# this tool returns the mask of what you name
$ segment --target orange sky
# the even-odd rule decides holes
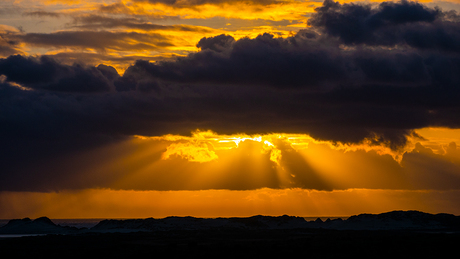
[[[248,191],[209,190],[197,191],[132,191],[126,190],[118,191],[106,189],[91,189],[80,191],[67,191],[56,193],[35,193],[25,192],[15,193],[5,192],[0,195],[0,205],[8,210],[3,210],[1,216],[6,219],[27,217],[36,218],[47,214],[52,218],[145,218],[149,217],[160,218],[171,216],[220,217],[243,217],[257,215],[295,215],[308,217],[325,216],[348,216],[363,213],[380,213],[395,210],[417,210],[432,213],[445,213],[460,214],[458,207],[460,194],[458,190],[443,191],[427,190],[408,191],[403,190],[351,189],[340,191],[319,191],[300,189],[263,189]]]
[[[133,218],[177,216],[218,217],[263,215],[330,216],[346,216],[362,213],[380,213],[393,210],[419,210],[431,213],[452,213],[460,216],[460,129],[440,127],[409,128],[405,145],[393,147],[378,134],[355,141],[333,141],[299,132],[229,133],[206,127],[186,134],[141,134],[127,134],[117,139],[111,135],[98,145],[78,147],[70,152],[55,151],[55,155],[36,159],[24,165],[23,185],[14,183],[0,191],[0,219],[46,216],[52,218]],[[265,32],[286,39],[306,28],[308,19],[323,2],[290,0],[283,1],[257,0],[242,1],[230,0],[196,2],[185,0],[170,4],[166,1],[130,0],[41,0],[4,0],[0,5],[0,58],[5,59],[14,55],[29,57],[49,56],[61,64],[80,64],[84,67],[103,65],[113,66],[121,75],[138,60],[174,62],[177,58],[201,51],[197,45],[200,39],[225,34],[237,39],[253,39]],[[42,98],[33,103],[60,116],[60,95],[46,88]],[[190,90],[180,79],[174,89],[155,100],[180,98],[182,94],[198,95],[202,89]],[[460,0],[421,1],[429,7],[439,6],[444,10],[460,10]],[[68,102],[78,124],[82,116],[77,108],[83,95],[63,95]],[[106,110],[92,110],[94,100],[90,98],[85,110],[90,116],[93,128],[99,128],[98,119]],[[0,84],[24,91],[38,91],[12,81],[0,72]],[[23,142],[31,139],[34,145],[55,144],[54,139],[40,138],[33,134]],[[37,121],[37,129],[54,135],[52,128],[41,129],[41,116],[32,113],[30,120]],[[127,94],[106,105],[122,113],[129,109],[119,108],[116,102],[131,97]],[[131,121],[127,120],[109,127],[129,128]],[[174,84],[166,80],[165,84],[158,83],[153,91]],[[151,128],[168,128],[163,124],[146,123]],[[27,116],[11,108],[11,113],[18,118]],[[205,118],[192,125],[207,124],[210,120]],[[242,109],[244,116],[252,112]],[[328,81],[320,87],[330,87]],[[43,100],[52,105],[40,105]],[[228,120],[240,118],[228,116]]]

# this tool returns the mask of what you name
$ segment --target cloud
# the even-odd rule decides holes
[[[100,6],[99,12],[109,14],[128,14],[133,16],[159,20],[172,19],[193,19],[188,21],[196,24],[208,18],[241,20],[245,21],[243,26],[247,26],[249,21],[259,21],[263,20],[275,22],[298,21],[305,21],[305,13],[313,11],[312,7],[318,6],[318,2],[286,1],[259,0],[251,1],[229,0],[221,0],[213,1],[203,0],[168,1],[170,0],[162,1],[135,0],[127,2],[126,1]],[[207,20],[206,24],[215,23],[215,20]],[[228,22],[233,23],[231,20],[227,20],[224,24]]]
[[[60,32],[46,33],[28,33],[15,35],[13,38],[17,40],[34,46],[62,48],[68,47],[86,49],[95,49],[100,51],[111,50],[121,51],[150,50],[154,50],[174,45],[168,40],[168,37],[163,35],[152,33],[124,32],[98,31],[58,31]]]
[[[15,45],[17,44],[15,42],[7,41],[5,41],[2,37],[0,40],[0,56],[4,56],[3,57],[12,55],[22,53]]]
[[[147,22],[142,19],[131,17],[119,18],[96,15],[75,16],[72,27],[83,29],[120,28],[135,29],[147,31],[163,30],[178,31],[193,32],[197,32],[208,33],[213,31],[205,27],[185,25],[164,25],[154,24]]]
[[[218,52],[220,52],[230,47],[234,42],[235,41],[233,37],[226,35],[223,34],[218,36],[206,38],[206,37],[201,39],[197,44],[197,47],[202,49],[203,50],[209,49]]]
[[[19,30],[15,28],[5,25],[1,25],[0,23],[0,57],[7,57],[11,55],[18,54],[22,54],[23,52],[21,49],[20,42],[10,39],[10,36],[19,33]]]
[[[106,4],[99,6],[99,10],[102,12],[109,13],[118,14],[123,13],[127,13],[129,12],[129,8],[123,3],[121,2],[117,2],[119,3],[108,4],[108,5]]]
[[[265,5],[272,4],[277,2],[279,1],[273,0],[253,0],[249,1],[239,0],[134,0],[134,2],[146,2],[154,4],[159,3],[167,5],[176,6],[194,6],[208,4],[212,4],[217,5],[227,3],[235,3],[242,2],[246,3],[249,2],[254,4]]]
[[[155,12],[149,12],[145,10],[142,6],[139,8],[133,8],[133,6],[130,2],[128,5],[122,2],[116,2],[118,3],[100,5],[97,12],[106,14],[117,15],[123,14],[124,15],[129,15],[139,17],[145,17],[151,20],[176,20],[180,19],[179,15],[174,15],[162,13],[158,13],[159,10],[155,10]]]
[[[318,89],[331,81],[337,81],[345,78],[346,71],[343,65],[342,57],[333,51],[329,51],[313,40],[302,37],[302,33],[288,39],[276,38],[270,34],[264,34],[253,39],[245,38],[235,41],[227,36],[218,36],[212,40],[217,41],[221,38],[225,38],[227,48],[225,50],[221,47],[217,52],[208,46],[211,38],[202,39],[197,46],[202,47],[202,51],[177,60],[173,62],[165,62],[157,64],[151,64],[143,62],[137,62],[131,70],[144,70],[147,74],[152,74],[158,79],[175,82],[231,84],[264,85],[268,85],[280,88],[286,88],[297,87]],[[131,71],[127,70],[128,76]]]
[[[45,179],[53,178],[64,186],[83,187],[87,182],[67,182],[60,165],[42,165],[40,161],[48,161],[101,145],[109,145],[134,135],[159,136],[166,134],[188,134],[197,129],[209,129],[222,134],[246,133],[259,134],[276,132],[309,134],[315,139],[339,143],[362,144],[385,147],[395,151],[403,150],[416,129],[427,127],[459,128],[460,57],[456,48],[460,23],[456,15],[411,2],[385,3],[375,7],[362,4],[339,4],[327,0],[311,19],[311,26],[286,39],[263,33],[257,37],[236,39],[228,35],[202,38],[196,45],[201,50],[185,56],[153,63],[146,60],[138,60],[121,76],[111,66],[70,65],[61,63],[49,57],[27,57],[18,55],[0,59],[0,73],[3,79],[0,85],[0,124],[5,126],[0,129],[1,155],[6,161],[3,172],[9,172],[3,188],[17,180],[16,175],[30,178],[31,182],[20,188],[32,188],[40,175]],[[172,44],[167,36],[151,33],[97,31],[63,31],[52,33],[14,33],[7,39],[39,46],[53,46],[104,51],[138,49],[155,50]],[[280,152],[292,174],[294,187],[326,189],[335,188],[324,181],[313,168],[307,171],[295,165],[303,159],[287,147]],[[269,176],[261,185],[253,183],[250,175],[239,185],[237,176],[228,176],[228,182],[198,186],[192,188],[255,188],[280,186],[269,154],[251,154],[254,159],[262,157]],[[108,20],[94,16],[102,24],[117,26],[145,25],[139,20]],[[165,184],[163,188],[188,188],[187,181],[193,176],[178,172],[184,182]],[[110,174],[103,173],[99,180],[89,177],[92,187],[106,186]],[[402,159],[409,164],[424,160],[417,152]],[[161,181],[156,182],[154,175],[141,188],[159,188]],[[120,184],[119,188],[140,188],[134,175],[133,186]],[[410,35],[424,36],[426,42],[411,41]],[[246,172],[245,167],[234,165],[233,172]],[[346,25],[359,31],[336,29]],[[44,184],[41,189],[56,188],[53,184]],[[384,187],[395,187],[386,180]],[[80,175],[76,168],[68,173]],[[176,161],[166,160],[173,166]]]
[[[23,16],[32,16],[43,17],[60,18],[62,14],[57,12],[51,12],[40,10],[36,11],[27,12],[23,13]]]
[[[330,35],[337,37],[345,44],[364,44],[372,46],[384,46],[407,45],[413,48],[422,49],[434,49],[451,52],[460,52],[460,33],[458,29],[458,15],[452,12],[448,13],[444,13],[438,8],[433,9],[416,2],[405,1],[397,2],[384,2],[374,9],[371,5],[353,4],[340,4],[331,0],[326,0],[322,7],[318,8],[308,21],[308,24],[320,29]]]
[[[160,55],[156,56],[144,56],[140,54],[124,55],[118,55],[116,52],[111,55],[107,55],[107,53],[93,53],[85,52],[74,51],[70,52],[61,52],[54,54],[48,54],[43,56],[49,57],[59,62],[64,63],[73,63],[76,59],[84,64],[96,66],[99,64],[106,62],[123,67],[130,67],[124,64],[134,63],[138,60],[141,59],[153,61],[163,60],[169,58]]]
[[[28,58],[18,55],[16,55],[0,60],[0,73],[6,76],[8,81],[18,83],[26,87],[33,89],[41,89],[59,92],[75,92],[79,93],[86,92],[95,92],[108,91],[114,86],[111,82],[119,76],[115,69],[101,65],[97,67],[84,67],[77,65],[69,66],[58,63],[52,59],[44,56],[37,58],[30,57]]]
[[[460,151],[456,146],[455,142],[452,142],[447,148],[447,154],[445,155],[436,154],[429,148],[425,147],[418,142],[413,150],[405,154],[401,164],[405,169],[406,173],[410,179],[410,183],[420,189],[456,189],[460,180],[459,168],[460,164]],[[433,172],[437,172],[434,175]]]
[[[24,7],[19,6],[18,4],[11,1],[9,2],[1,3],[0,15],[1,14],[6,16],[13,15],[20,13],[24,11]]]

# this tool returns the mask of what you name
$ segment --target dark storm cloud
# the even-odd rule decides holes
[[[54,60],[43,56],[39,58],[31,57],[27,58],[17,55],[0,60],[0,73],[6,76],[8,81],[18,83],[26,87],[33,89],[41,89],[60,92],[98,92],[109,91],[112,87],[112,81],[119,75],[114,68],[108,69],[102,65],[98,67],[83,67],[79,65],[68,66],[58,63]]]
[[[131,75],[131,71],[142,71],[158,79],[184,83],[209,83],[232,84],[267,85],[283,88],[309,87],[316,89],[332,81],[338,81],[346,78],[346,73],[343,56],[337,52],[338,48],[332,47],[331,51],[314,40],[307,39],[301,35],[287,39],[277,38],[270,34],[264,34],[253,39],[245,38],[235,41],[228,36],[218,36],[214,39],[203,39],[198,44],[202,51],[177,60],[173,62],[163,62],[156,64],[141,62],[137,63],[127,71],[127,75]],[[219,42],[224,37],[225,41]],[[215,51],[217,45],[219,50]],[[212,40],[212,47],[209,46]]]
[[[197,47],[202,49],[203,50],[209,49],[218,52],[220,52],[230,47],[234,42],[235,41],[233,37],[227,35],[223,35],[223,34],[218,36],[206,38],[206,37],[201,39],[197,44]]]
[[[174,60],[153,63],[139,60],[120,77],[110,66],[94,67],[62,64],[49,58],[30,58],[15,56],[0,60],[0,75],[4,75],[0,90],[0,124],[5,126],[0,128],[1,154],[5,160],[3,172],[12,172],[2,189],[26,188],[24,184],[9,184],[25,175],[32,177],[57,177],[58,168],[37,169],[32,166],[48,158],[87,149],[132,135],[188,134],[195,129],[210,129],[220,133],[268,133],[272,132],[307,133],[318,139],[349,143],[357,143],[368,137],[373,145],[385,145],[395,150],[405,145],[409,136],[414,137],[412,130],[430,126],[460,128],[460,56],[458,52],[460,23],[456,15],[411,2],[383,3],[375,8],[365,5],[340,4],[326,1],[310,21],[312,27],[287,38],[278,38],[267,33],[253,39],[243,38],[238,40],[226,35],[204,38],[196,44],[202,50]],[[133,39],[153,42],[153,46],[168,43],[167,39],[143,34],[82,31],[45,34],[19,34],[16,40],[38,45],[48,45],[105,49],[125,49],[124,40]],[[305,179],[318,183],[317,188],[328,188],[314,176]],[[407,157],[408,163],[419,159],[419,153]],[[15,83],[33,90],[21,90]],[[23,157],[28,157],[27,162],[21,162]],[[27,188],[35,186],[32,180]],[[300,160],[292,155],[292,161]]]
[[[202,47],[202,51],[177,60],[173,62],[151,63],[139,62],[127,71],[128,75],[133,71],[141,70],[155,78],[168,81],[181,82],[262,85],[267,85],[282,89],[295,88],[326,91],[341,86],[361,86],[367,84],[385,84],[393,86],[423,86],[440,84],[444,87],[452,86],[460,83],[457,73],[459,68],[458,55],[421,52],[410,49],[399,50],[387,49],[367,49],[343,50],[334,40],[316,39],[317,35],[307,31],[287,39],[277,38],[269,34],[260,35],[254,39],[242,39],[235,41],[228,36],[218,36],[212,39],[202,39],[197,46]],[[222,37],[226,37],[224,42],[219,42]],[[307,36],[314,35],[312,39]]]
[[[456,52],[460,52],[460,32],[458,22],[458,15],[451,13],[444,13],[437,9],[432,9],[415,2],[404,1],[395,3],[393,2],[383,2],[377,8],[373,8],[369,5],[351,4],[344,4],[342,5],[331,0],[327,0],[308,21],[308,24],[323,31],[332,36],[337,36],[344,44],[364,44],[374,46],[393,46],[401,44],[406,44],[414,48],[425,49],[433,49]]]

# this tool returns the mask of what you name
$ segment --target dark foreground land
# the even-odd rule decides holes
[[[303,218],[284,215],[277,217],[259,215],[245,218],[216,218],[170,217],[159,219],[104,220],[89,229],[84,228],[80,229],[57,225],[45,216],[34,220],[28,218],[11,220],[4,226],[0,228],[0,234],[6,235],[23,234],[47,234],[42,236],[37,236],[0,238],[0,251],[9,258],[161,258],[169,257],[176,258],[285,258],[289,257],[320,258],[458,258],[458,248],[460,244],[460,216],[445,214],[431,214],[415,211],[394,211],[380,214],[363,214],[352,216],[345,220],[317,220],[308,222]]]
[[[341,230],[319,229],[279,229],[257,230],[232,229],[220,230],[213,230],[175,230],[148,232],[114,233],[85,233],[66,235],[50,235],[0,239],[0,250],[3,255],[14,255],[10,258],[162,258],[166,257],[181,258],[262,258],[262,256],[280,257],[327,258],[439,258],[456,257],[460,243],[460,232],[451,233],[441,232],[397,230]]]

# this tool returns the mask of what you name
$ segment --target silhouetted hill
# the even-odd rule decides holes
[[[100,232],[105,233],[118,232],[122,233],[135,232],[173,231],[180,230],[227,230],[231,229],[242,230],[269,230],[310,229],[351,230],[415,230],[460,231],[460,217],[449,214],[432,214],[416,211],[393,211],[379,214],[362,214],[350,217],[346,220],[339,219],[323,221],[319,218],[313,221],[307,221],[301,217],[289,216],[285,215],[276,217],[259,215],[250,217],[212,218],[178,217],[168,217],[160,219],[149,218],[145,219],[137,219],[117,220],[111,219],[103,220],[90,229],[79,229],[72,227],[65,227],[54,224],[50,219],[44,217],[33,220],[28,218],[11,220],[8,224],[0,228],[0,234],[58,234]]]
[[[15,219],[11,220],[4,226],[0,228],[0,234],[65,234],[77,232],[78,230],[77,228],[69,227],[65,227],[58,225],[54,224],[49,218],[45,217],[41,217],[34,220],[29,219],[31,218]]]
[[[460,217],[449,214],[432,214],[416,211],[393,211],[380,214],[363,214],[352,216],[346,220],[339,219],[323,221],[319,218],[313,221],[307,221],[303,218],[284,215],[279,217],[263,216],[256,216],[245,218],[219,218],[213,219],[205,218],[183,217],[169,217],[160,219],[110,220],[104,220],[92,228],[91,231],[110,232],[153,231],[157,230],[198,229],[227,229],[231,228],[238,229],[284,229],[307,228],[319,228],[341,230],[460,230]]]
[[[301,228],[306,222],[304,218],[284,215],[277,217],[256,215],[258,216],[254,216],[245,218],[205,218],[183,217],[168,217],[161,219],[155,219],[151,218],[145,219],[119,220],[104,220],[92,228],[91,231],[97,231],[108,232],[115,231],[126,232],[138,230],[143,231],[168,230],[173,230],[180,229],[185,230],[208,229],[226,229],[230,228],[243,229],[284,229]]]
[[[455,215],[442,213],[438,214],[431,214],[418,211],[394,211],[390,212],[377,214],[362,214],[348,218],[339,229],[378,230],[401,230],[405,229],[408,230],[412,229],[429,230],[460,230],[460,217]]]

